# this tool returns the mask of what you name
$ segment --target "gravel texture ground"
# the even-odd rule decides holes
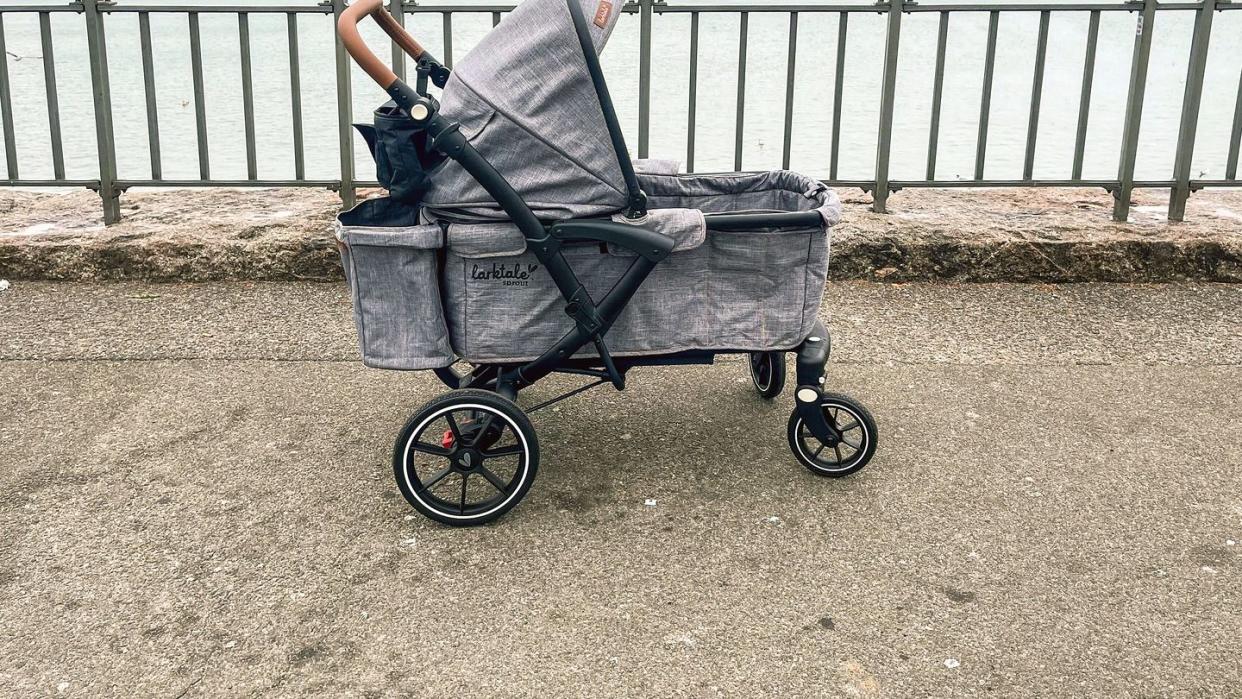
[[[155,285],[16,282],[0,301],[0,696],[447,696],[978,696],[1227,696],[1239,693],[1242,638],[1242,288],[1234,285],[830,285],[824,311],[837,339],[830,383],[869,404],[882,430],[880,449],[868,469],[842,482],[816,478],[794,463],[783,438],[791,397],[767,404],[753,395],[740,360],[673,370],[635,370],[628,392],[595,391],[533,416],[544,451],[539,478],[525,502],[493,526],[455,531],[416,517],[394,489],[390,441],[410,412],[442,390],[429,376],[364,370],[355,359],[347,296],[340,285],[243,283]],[[558,379],[522,397],[527,405],[577,383]]]

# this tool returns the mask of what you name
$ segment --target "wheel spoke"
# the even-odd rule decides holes
[[[459,509],[459,513],[464,515],[465,511],[467,493],[468,477],[471,474],[467,473],[462,473],[462,480],[460,500]]]
[[[451,450],[442,447],[437,445],[428,444],[420,441],[416,441],[411,444],[412,450],[437,456],[446,457],[450,455]]]
[[[821,442],[819,447],[814,453],[812,458],[817,459],[824,450],[827,445]]]
[[[857,451],[861,451],[862,442],[856,445],[843,438],[841,442]]]
[[[495,488],[502,493],[506,493],[508,484],[493,472],[484,466],[480,466],[480,474]]]
[[[458,425],[451,411],[445,414],[445,417],[456,444],[462,444],[462,436]]]
[[[860,422],[854,421],[850,425],[841,427],[838,429],[843,433],[848,432],[860,426]]]
[[[430,479],[422,484],[421,491],[429,491],[451,473],[453,468],[448,467],[436,474]]]
[[[519,445],[512,445],[510,446],[502,447],[487,451],[480,452],[486,458],[497,458],[523,454],[523,448]]]
[[[840,451],[839,444],[833,446],[837,459],[837,464],[841,464],[844,460]]]
[[[479,428],[476,431],[474,438],[469,446],[474,447],[482,440],[495,419],[495,414],[489,412]]]

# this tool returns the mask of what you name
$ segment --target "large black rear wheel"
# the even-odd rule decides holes
[[[535,431],[527,416],[515,403],[497,394],[481,390],[463,389],[446,393],[428,403],[408,421],[396,440],[393,456],[394,473],[399,490],[411,506],[430,519],[453,526],[472,526],[492,521],[512,509],[528,492],[537,474],[539,449]]]
[[[749,356],[749,365],[752,382],[761,398],[769,400],[781,395],[786,383],[786,367],[785,354],[781,352],[751,352]]]

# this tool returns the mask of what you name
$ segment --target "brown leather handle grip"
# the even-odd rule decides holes
[[[358,65],[385,90],[392,86],[398,79],[395,73],[373,53],[363,40],[358,30],[358,23],[367,16],[372,16],[389,37],[408,55],[416,60],[422,57],[425,50],[397,21],[383,6],[383,0],[356,0],[341,13],[337,25],[337,32],[345,49]]]

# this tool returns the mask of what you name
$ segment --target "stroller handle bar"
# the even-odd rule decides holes
[[[356,0],[341,13],[337,25],[337,32],[345,49],[358,65],[381,87],[387,90],[398,81],[398,76],[369,49],[358,31],[358,23],[367,16],[372,17],[384,31],[407,55],[416,60],[422,58],[427,52],[383,6],[383,0]]]

